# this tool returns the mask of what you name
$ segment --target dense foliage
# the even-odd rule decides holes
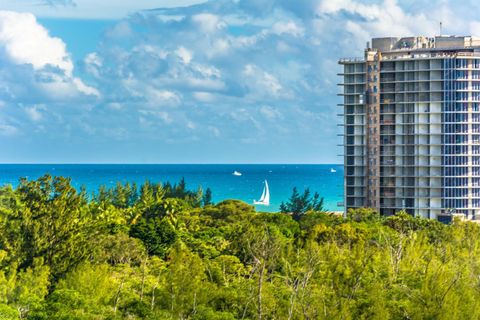
[[[68,179],[45,176],[35,181],[22,180],[18,188],[4,187],[0,189],[0,319],[317,319],[480,319],[480,228],[477,224],[466,222],[444,225],[432,220],[414,218],[404,213],[384,218],[369,209],[352,210],[346,218],[323,212],[305,212],[295,220],[290,214],[257,213],[252,206],[231,199],[212,206],[210,196],[187,190],[184,181],[176,185],[145,184],[139,188],[133,185],[120,185],[110,190],[102,188],[95,197],[76,191]]]
[[[280,208],[280,212],[292,214],[292,215],[296,220],[306,213],[310,211],[317,211],[321,212],[324,211],[323,206],[324,202],[324,198],[320,198],[320,194],[316,193],[312,196],[309,188],[304,190],[303,194],[299,193],[296,187],[294,187],[291,195],[288,201],[281,203]]]

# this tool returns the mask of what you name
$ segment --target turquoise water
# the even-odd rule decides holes
[[[118,180],[123,183],[128,182],[135,182],[139,185],[146,180],[154,182],[177,182],[184,176],[188,188],[195,189],[201,186],[204,190],[208,187],[213,191],[213,200],[217,202],[226,199],[239,199],[251,204],[254,200],[260,198],[263,188],[263,181],[267,179],[270,189],[271,199],[270,206],[257,206],[257,210],[274,212],[278,210],[280,203],[288,199],[291,194],[292,188],[296,186],[300,191],[308,187],[311,191],[315,191],[325,198],[325,205],[326,209],[339,212],[342,208],[337,207],[337,202],[342,201],[343,189],[343,165],[281,165],[277,164],[247,165],[235,165],[231,164],[219,165],[182,165],[90,164],[0,164],[0,185],[7,184],[17,185],[20,177],[35,179],[46,173],[56,176],[69,176],[72,180],[72,184],[76,187],[85,186],[89,192],[96,192],[100,185],[114,186]],[[235,170],[241,172],[242,176],[231,175]],[[331,173],[331,168],[336,169],[335,173]]]

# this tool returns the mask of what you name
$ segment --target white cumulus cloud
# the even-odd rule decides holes
[[[50,36],[47,30],[36,20],[35,16],[29,13],[21,13],[9,11],[0,11],[0,57],[5,63],[0,67],[4,72],[4,77],[0,81],[0,93],[12,100],[22,101],[25,89],[39,100],[45,99],[54,101],[74,98],[82,95],[91,96],[100,96],[98,90],[85,84],[80,78],[73,76],[74,65],[64,42],[59,38]]]
[[[34,15],[27,13],[21,13],[6,11],[0,11],[0,41],[9,58],[15,63],[20,64],[30,64],[37,70],[49,65],[60,69],[70,76],[72,74],[73,64],[66,50],[65,42],[58,38],[50,37],[47,30],[37,22]]]
[[[201,13],[193,16],[192,19],[195,23],[197,23],[200,28],[201,31],[209,33],[212,33],[221,29],[227,25],[217,16],[217,15],[209,13]]]
[[[191,61],[193,57],[192,52],[185,48],[186,47],[180,46],[175,52],[178,56],[178,57],[182,59],[182,60],[185,64],[189,64]]]
[[[18,128],[12,125],[5,123],[1,123],[0,121],[0,135],[7,136],[13,136],[17,134],[18,134],[19,131]]]
[[[42,110],[46,107],[42,106],[33,106],[31,107],[27,107],[25,110],[25,111],[27,115],[32,121],[37,122],[43,119],[43,115],[41,111]]]

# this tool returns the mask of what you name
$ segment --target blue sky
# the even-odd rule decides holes
[[[480,35],[480,21],[475,20],[480,4],[464,1],[459,5],[454,1],[407,1],[305,0],[301,1],[277,0],[154,1],[150,0],[0,0],[0,163],[64,163],[339,163],[339,114],[338,57],[362,55],[364,45],[372,36],[437,34],[440,19],[447,33]]]

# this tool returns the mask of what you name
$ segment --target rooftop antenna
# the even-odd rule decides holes
[[[438,35],[442,36],[442,23],[441,20],[439,24],[440,30],[440,34]]]

